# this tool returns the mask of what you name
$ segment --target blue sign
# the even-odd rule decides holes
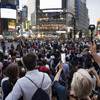
[[[0,3],[0,8],[7,8],[12,9],[16,9],[16,5],[14,5],[7,3]]]

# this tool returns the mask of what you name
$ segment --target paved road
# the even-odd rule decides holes
[[[18,43],[14,42],[9,42],[5,41],[6,47],[7,50],[7,47],[11,47],[11,44],[13,44],[15,48],[16,48],[16,47]],[[0,51],[2,52],[1,42],[0,45]]]

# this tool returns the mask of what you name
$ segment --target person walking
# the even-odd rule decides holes
[[[1,43],[2,48],[3,52],[4,55],[5,53],[6,48],[5,44],[4,39]]]

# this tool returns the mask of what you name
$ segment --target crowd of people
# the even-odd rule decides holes
[[[17,43],[17,47],[15,47],[12,43],[11,46],[6,48],[5,45],[4,41],[0,42],[3,50],[3,54],[1,51],[0,54],[0,78],[1,86],[0,90],[2,98],[2,100],[100,100],[100,78],[99,80],[100,74],[100,49],[98,43],[87,41],[81,40],[65,40],[67,39],[59,40],[29,40],[25,40],[23,39],[18,42]],[[61,55],[63,52],[66,56],[65,57],[65,63],[62,63],[61,59]],[[6,49],[7,53],[5,53]]]

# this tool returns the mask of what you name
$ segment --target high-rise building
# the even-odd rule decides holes
[[[67,11],[72,13],[73,14],[74,14],[74,10],[75,6],[74,8],[75,2],[75,0],[67,0],[67,4],[66,2],[67,8],[66,6]],[[71,15],[67,15],[70,16],[71,19],[73,17]],[[69,21],[69,18],[68,19]]]
[[[28,21],[30,21],[32,25],[36,25],[36,1],[39,1],[37,0],[28,0],[27,5],[28,3]]]
[[[1,0],[0,5],[0,17],[1,15],[0,20],[0,35],[10,35],[8,34],[13,35],[15,33],[16,25],[16,19],[17,17],[16,12],[17,14],[16,9],[15,0]]]
[[[88,14],[88,10],[86,6],[86,0],[54,0],[56,1],[54,2],[58,1],[57,2],[54,9],[57,9],[58,10],[59,7],[60,11],[47,11],[42,12],[44,9],[49,10],[53,8],[50,8],[50,4],[52,4],[52,7],[54,7],[53,4],[54,4],[53,0],[48,0],[49,3],[45,3],[46,1],[44,3],[44,5],[42,1],[43,1],[45,0],[28,0],[28,19],[30,22],[30,23],[34,29],[35,34],[36,33],[57,34],[63,32],[67,33],[68,31],[68,27],[71,27],[73,31],[74,24],[73,20],[73,16],[72,15],[68,13],[64,15],[60,14],[64,11],[70,12],[75,16],[76,20],[76,24],[77,30],[86,29],[87,29],[89,25]],[[43,5],[45,6],[40,6]],[[42,5],[41,3],[42,2]],[[57,5],[58,4],[60,5]],[[46,7],[48,8],[45,8]]]
[[[69,35],[70,33],[70,38],[72,38],[72,34],[74,23],[73,16],[71,14],[67,14],[66,19],[67,31],[68,29],[67,33],[68,32]],[[75,0],[67,0],[66,5],[67,7],[66,8],[67,12],[71,12],[74,16],[74,10],[75,12],[74,8],[75,10]]]
[[[28,19],[30,22],[33,28],[35,28],[35,33],[39,33],[50,34],[48,33],[52,34],[56,34],[56,31],[65,31],[66,29],[66,15],[64,16],[60,14],[62,13],[58,11],[56,12],[52,12],[54,11],[48,12],[49,11],[45,12],[42,12],[40,3],[42,3],[40,2],[44,0],[39,1],[41,0],[28,0]],[[61,2],[62,0],[59,0],[57,1],[62,3],[61,5],[59,2],[60,6],[60,7],[62,7],[63,4],[63,9],[62,8],[60,9],[63,10],[65,8],[66,4],[65,2],[67,1],[65,0],[62,1],[64,2]],[[49,0],[50,4],[52,0],[51,1]],[[57,0],[55,0],[56,3]]]
[[[77,0],[77,9],[76,14],[77,24],[77,28],[78,30],[82,30],[83,28],[83,30],[88,29],[89,25],[88,11],[86,4],[86,0]]]

